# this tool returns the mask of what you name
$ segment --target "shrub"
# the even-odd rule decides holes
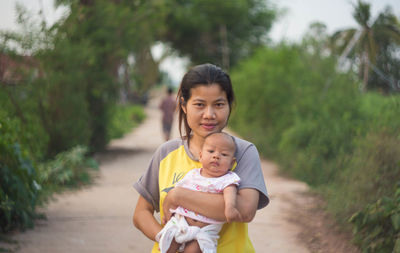
[[[114,109],[110,122],[108,130],[109,139],[113,139],[121,137],[128,132],[134,127],[141,123],[145,117],[145,114],[142,106],[136,105],[117,105]]]
[[[0,105],[1,117],[8,117],[7,121],[12,121],[12,127],[8,129],[8,133],[2,132],[5,134],[9,134],[14,135],[14,142],[16,139],[22,148],[23,146],[23,153],[28,156],[33,160],[43,160],[47,153],[49,137],[44,128],[40,117],[37,111],[37,102],[31,99],[33,93],[35,93],[34,88],[29,85],[6,85],[0,84]]]
[[[51,191],[60,189],[67,187],[76,186],[90,182],[91,178],[89,174],[91,169],[97,169],[98,167],[96,161],[85,156],[88,150],[86,147],[81,146],[77,146],[67,151],[56,154],[55,158],[38,166],[38,178],[45,191]]]
[[[256,144],[262,154],[279,162],[284,169],[293,175],[315,186],[323,184],[333,179],[339,172],[332,163],[338,155],[351,151],[352,145],[351,138],[360,130],[357,90],[349,75],[343,74],[336,74],[334,61],[330,58],[319,58],[305,53],[295,47],[281,46],[274,49],[262,49],[252,58],[242,64],[232,75],[233,80],[239,106],[233,111],[231,126]]]
[[[27,154],[17,141],[17,133],[14,128],[18,128],[18,122],[9,118],[0,109],[0,218],[1,232],[6,232],[16,228],[26,229],[33,226],[33,220],[36,216],[35,209],[38,200],[39,190],[39,186],[36,180],[36,171],[26,154]]]
[[[392,195],[394,185],[400,180],[400,96],[384,96],[375,92],[361,93],[357,90],[357,83],[351,74],[337,73],[335,68],[336,64],[332,58],[313,55],[297,48],[282,45],[272,49],[262,49],[253,57],[244,62],[232,72],[232,77],[239,106],[233,112],[230,126],[239,133],[255,143],[262,154],[270,159],[278,161],[284,171],[306,182],[323,195],[327,201],[329,210],[333,213],[339,222],[346,221],[356,212],[353,225],[358,226],[356,236],[365,252],[391,252],[386,250],[395,248],[394,252],[400,252],[400,245],[397,225],[388,226],[396,216],[388,216],[385,209],[397,210],[397,197],[387,198]],[[370,235],[367,240],[361,240],[366,234]]]
[[[363,252],[368,253],[396,253],[400,252],[400,181],[393,197],[383,197],[379,199],[374,203],[368,205],[360,211],[354,214],[349,221],[354,224],[355,241],[361,245]]]
[[[335,165],[343,168],[339,176],[326,187],[321,188],[321,190],[328,200],[328,207],[335,215],[340,220],[346,220],[356,212],[360,211],[366,206],[371,204],[382,197],[392,195],[393,187],[400,179],[400,144],[399,137],[384,132],[370,133],[365,137],[360,137],[354,140],[355,144],[355,149],[352,153],[341,156],[341,165],[338,160]]]

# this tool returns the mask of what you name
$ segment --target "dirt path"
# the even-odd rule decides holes
[[[16,252],[23,253],[48,253],[93,252],[100,253],[149,252],[152,246],[152,242],[134,228],[131,221],[134,208],[138,196],[131,184],[138,179],[145,169],[156,147],[162,143],[160,120],[160,115],[157,109],[158,100],[152,100],[147,109],[148,116],[146,121],[134,131],[122,139],[114,140],[110,145],[108,151],[99,157],[101,164],[99,177],[94,185],[75,192],[67,192],[57,196],[55,201],[51,202],[46,209],[47,220],[38,222],[35,229],[16,235],[12,238],[20,242]],[[271,203],[268,207],[258,211],[255,219],[249,226],[249,232],[253,243],[257,252],[299,253],[308,252],[332,252],[320,248],[310,250],[309,238],[317,238],[309,236],[310,232],[304,232],[304,225],[296,221],[294,208],[313,206],[313,199],[306,195],[308,188],[304,183],[283,178],[277,175],[277,167],[266,161],[262,161],[263,169],[271,199]],[[179,132],[175,131],[172,136],[177,137]],[[312,223],[320,223],[317,219]],[[350,252],[348,251],[331,251],[335,252]]]

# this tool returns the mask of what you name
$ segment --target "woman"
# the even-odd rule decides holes
[[[174,209],[179,205],[203,215],[217,220],[226,221],[224,213],[224,200],[222,194],[216,194],[191,191],[180,187],[174,188],[175,183],[181,179],[186,173],[192,169],[200,167],[199,154],[206,136],[212,133],[221,131],[227,124],[231,112],[234,95],[229,75],[213,64],[204,64],[193,67],[184,75],[178,92],[179,126],[181,134],[181,138],[169,141],[160,146],[155,153],[146,172],[134,185],[140,196],[137,203],[133,219],[134,225],[153,241],[162,227],[154,217],[154,211],[160,212],[164,224],[171,216],[170,209]],[[269,201],[261,169],[260,160],[257,150],[253,144],[235,137],[236,151],[236,165],[234,170],[242,180],[238,188],[237,205],[242,220],[225,224],[220,233],[220,238],[218,242],[218,252],[255,252],[247,234],[247,223],[253,219],[257,210],[266,206]],[[158,243],[155,243],[152,252],[158,252]],[[182,133],[182,125],[185,130],[185,137]]]

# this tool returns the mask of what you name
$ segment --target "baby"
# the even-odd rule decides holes
[[[236,207],[237,186],[241,179],[231,170],[236,160],[234,156],[236,149],[235,143],[232,137],[225,133],[212,133],[206,137],[200,153],[200,161],[203,167],[191,170],[176,185],[176,187],[182,187],[197,191],[216,193],[223,193],[225,204],[225,215],[228,222],[241,219],[240,214]],[[182,207],[179,207],[171,211],[174,215],[157,235],[156,238],[159,242],[161,252],[174,252],[178,251],[203,252],[216,252],[217,244],[218,234],[222,227],[223,222],[212,219],[193,212]]]

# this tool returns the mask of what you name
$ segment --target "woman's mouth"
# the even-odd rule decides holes
[[[205,130],[209,131],[214,130],[214,129],[216,126],[216,124],[203,124],[201,125]]]

